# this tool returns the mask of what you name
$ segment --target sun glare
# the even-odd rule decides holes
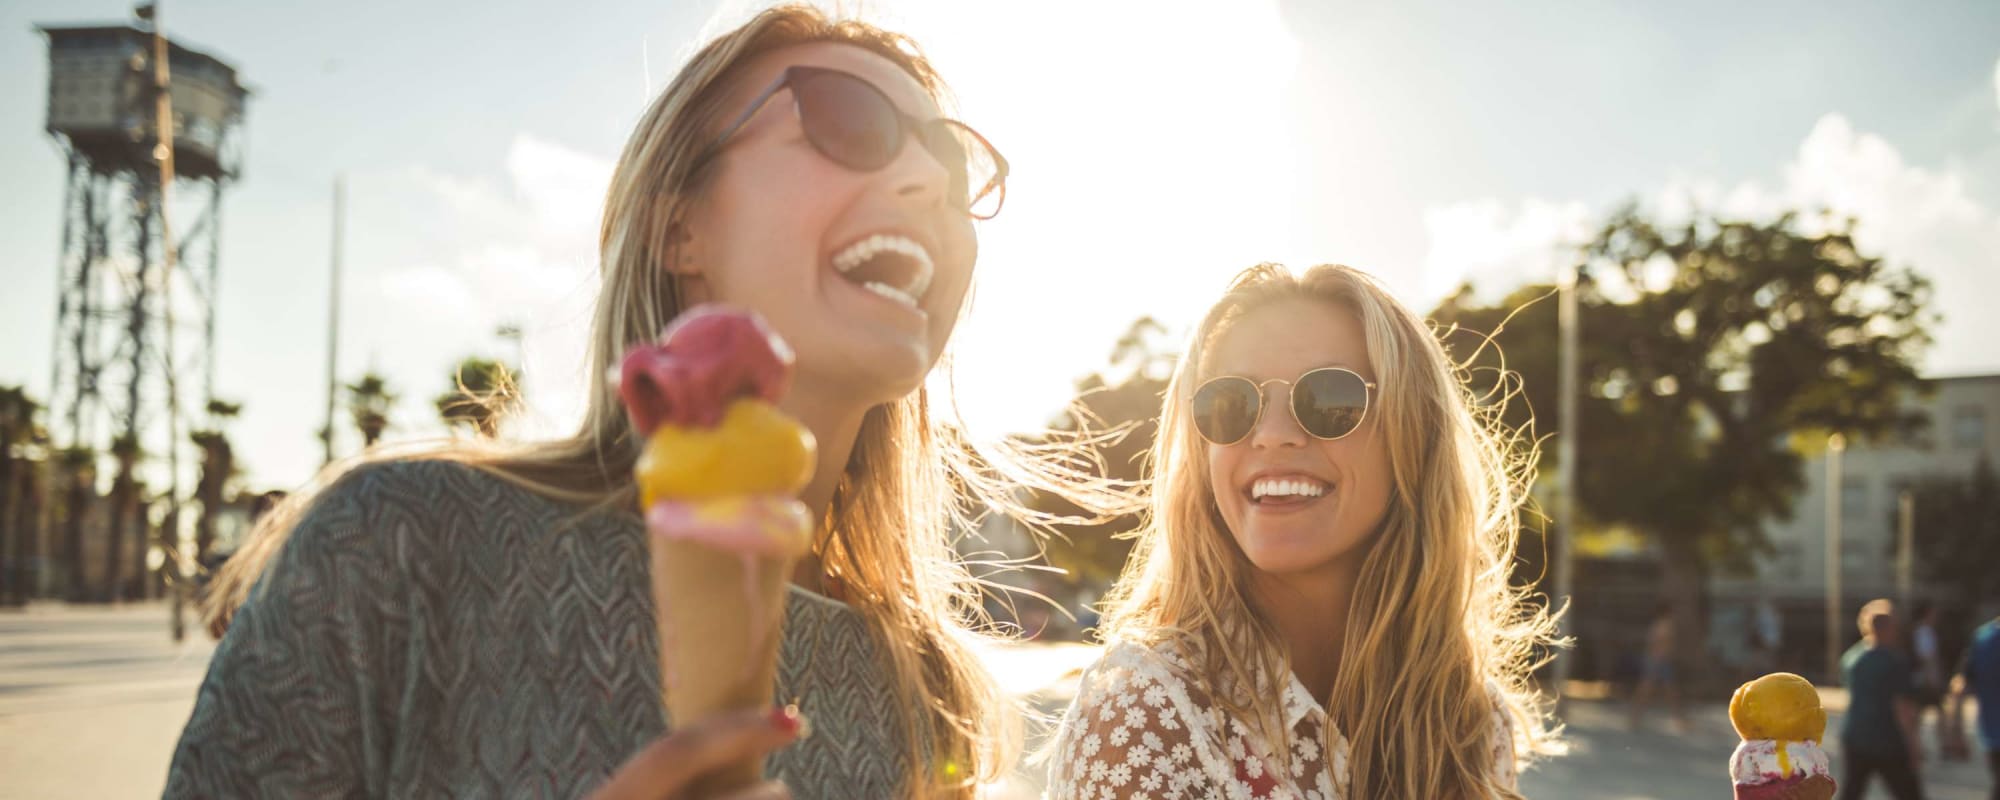
[[[1253,261],[1283,258],[1291,243],[1294,146],[1282,102],[1299,50],[1272,3],[1073,3],[1045,1],[998,6],[912,3],[885,6],[870,14],[922,41],[958,95],[959,114],[988,135],[1014,164],[1006,211],[980,228],[982,250],[974,309],[959,329],[956,386],[960,407],[977,434],[988,436],[1043,426],[1069,396],[1075,379],[1102,366],[1119,331],[1143,314],[1184,325],[1221,289],[1227,277]]]

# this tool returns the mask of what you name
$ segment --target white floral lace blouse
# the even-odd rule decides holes
[[[1301,682],[1292,675],[1284,697],[1284,714],[1288,725],[1289,769],[1273,747],[1241,720],[1224,718],[1190,677],[1195,673],[1171,645],[1149,646],[1114,643],[1085,675],[1059,730],[1051,768],[1049,798],[1107,800],[1226,798],[1232,800],[1340,800],[1332,775],[1346,770],[1347,742]],[[1495,703],[1494,773],[1512,787],[1517,777],[1510,717]],[[1323,742],[1331,736],[1334,764],[1325,764]]]

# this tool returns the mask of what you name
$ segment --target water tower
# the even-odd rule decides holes
[[[163,40],[152,5],[140,7],[141,25],[39,26],[49,45],[49,89],[45,128],[66,160],[52,382],[50,390],[51,431],[59,444],[105,451],[115,437],[130,437],[142,450],[146,473],[179,504],[182,469],[192,463],[187,431],[213,398],[214,302],[218,282],[223,191],[240,175],[243,110],[248,93],[233,67],[213,56]]]

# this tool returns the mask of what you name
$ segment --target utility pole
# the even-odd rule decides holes
[[[1569,603],[1572,594],[1577,474],[1577,458],[1579,427],[1578,398],[1578,309],[1577,286],[1580,269],[1579,265],[1571,265],[1562,271],[1559,281],[1559,415],[1558,460],[1560,465],[1553,576],[1554,591],[1552,602]],[[1569,674],[1572,655],[1560,652],[1554,660],[1552,673],[1557,701],[1560,705]],[[1558,620],[1559,636],[1568,637],[1572,630],[1570,614],[1565,613]]]
[[[1844,437],[1837,432],[1828,437],[1826,474],[1825,611],[1825,666],[1828,685],[1836,683],[1840,680],[1840,645],[1843,639],[1841,622],[1842,582],[1842,518],[1844,492],[1842,480],[1842,458],[1845,445]]]
[[[154,201],[159,220],[162,268],[158,274],[164,319],[164,375],[167,387],[168,421],[168,510],[164,516],[158,544],[164,557],[162,568],[172,576],[168,589],[173,593],[170,616],[170,633],[176,643],[185,638],[184,570],[180,569],[180,462],[181,413],[174,339],[177,325],[172,281],[178,254],[171,224],[169,196],[176,176],[174,153],[174,120],[170,87],[170,48],[164,30],[161,0],[153,0],[136,7],[136,15],[151,22],[152,32],[155,147],[152,154],[159,168]],[[150,595],[146,563],[133,565],[141,578],[141,598]],[[136,535],[146,536],[151,523],[142,510]]]
[[[1899,601],[1907,607],[1913,600],[1914,568],[1914,496],[1910,490],[1904,489],[1898,493],[1898,541],[1897,578]]]
[[[327,388],[325,425],[321,433],[324,445],[324,463],[330,464],[334,460],[335,410],[339,385],[336,374],[339,333],[344,211],[344,176],[336,176],[333,197],[333,227],[331,253],[327,356]]]

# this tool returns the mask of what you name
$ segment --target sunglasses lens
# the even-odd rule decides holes
[[[924,137],[925,148],[952,173],[948,196],[958,207],[967,208],[974,217],[987,220],[997,214],[1004,194],[1002,160],[985,140],[964,125],[948,119],[939,119],[926,123]]]
[[[1207,440],[1218,445],[1234,444],[1247,436],[1255,423],[1261,398],[1257,387],[1245,378],[1225,377],[1210,381],[1199,388],[1193,397],[1191,408],[1198,432]]]
[[[1349,371],[1337,369],[1320,369],[1308,373],[1301,377],[1291,393],[1294,413],[1302,428],[1312,435],[1324,439],[1338,438],[1351,433],[1360,423],[1365,413],[1367,401],[1367,387],[1359,376]]]
[[[809,140],[826,156],[843,165],[855,170],[874,170],[883,168],[893,161],[901,147],[901,122],[893,105],[872,86],[862,80],[840,73],[816,73],[794,82],[793,89],[797,100],[802,127]]]
[[[815,71],[794,78],[792,84],[803,130],[816,149],[835,162],[857,171],[873,171],[889,166],[900,154],[905,133],[903,116],[885,95],[862,79],[839,72]],[[946,119],[935,119],[921,125],[915,133],[927,152],[949,171],[948,199],[977,218],[989,219],[996,215],[1004,198],[1005,161],[983,138],[961,123]]]

